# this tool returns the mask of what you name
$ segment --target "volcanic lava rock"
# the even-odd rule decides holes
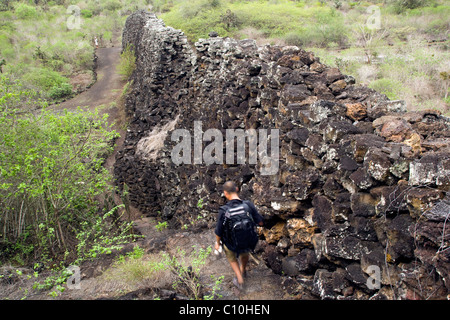
[[[325,65],[310,52],[294,46],[258,46],[254,40],[224,39],[211,31],[210,37],[190,44],[182,32],[167,26],[152,13],[139,11],[128,17],[123,35],[123,48],[132,44],[136,57],[136,69],[130,80],[130,90],[124,102],[129,121],[123,148],[117,154],[114,172],[119,192],[144,214],[167,220],[172,228],[188,225],[200,216],[211,228],[215,223],[218,209],[223,204],[222,185],[227,179],[239,183],[242,198],[252,200],[267,220],[260,233],[262,260],[277,274],[287,274],[316,296],[323,299],[446,298],[449,286],[449,242],[450,140],[450,121],[433,110],[406,112],[405,101],[391,101],[385,96],[369,88],[356,84],[353,78]],[[226,135],[231,131],[244,134],[244,154],[238,155],[238,138],[229,142]],[[367,289],[365,280],[377,280],[373,270],[379,270],[380,289]],[[256,141],[273,139],[279,144],[251,144],[251,132],[258,134]],[[182,161],[173,161],[177,154]]]

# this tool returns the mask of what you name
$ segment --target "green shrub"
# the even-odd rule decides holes
[[[181,14],[185,19],[189,19],[193,18],[199,14],[213,10],[218,9],[221,7],[222,3],[220,0],[193,0],[195,1],[190,1],[182,2],[179,8],[179,11]]]
[[[2,205],[0,209],[0,246],[8,248],[8,254],[23,255],[22,261],[28,258],[40,258],[44,260],[63,255],[64,252],[74,250],[76,245],[84,253],[94,254],[102,251],[107,244],[106,240],[104,230],[99,226],[105,226],[105,219],[98,221],[99,195],[112,190],[110,186],[111,176],[108,170],[103,166],[104,158],[112,149],[109,142],[118,135],[111,131],[106,118],[95,112],[87,112],[79,110],[75,113],[67,112],[62,115],[57,115],[45,109],[45,103],[38,101],[33,93],[23,90],[19,84],[12,83],[3,75],[0,79],[0,130],[0,197]],[[16,109],[30,102],[43,110],[37,114],[28,113],[21,115]],[[87,243],[88,239],[97,239],[97,244]]]
[[[76,67],[80,70],[93,70],[94,67],[92,47],[84,47],[86,48],[81,48],[76,51],[77,53],[72,63],[71,64]]]
[[[10,0],[4,0],[0,2],[0,11],[4,11],[9,10]]]
[[[36,7],[31,6],[24,3],[20,3],[16,6],[15,11],[15,12],[18,18],[21,19],[32,19],[37,17],[37,12]]]
[[[287,33],[284,37],[284,40],[287,45],[298,46],[300,47],[305,45],[305,40],[299,32],[289,32],[291,33]]]
[[[72,95],[73,91],[72,86],[68,83],[63,83],[59,86],[54,86],[49,92],[49,97],[56,100],[57,99],[59,99]]]
[[[8,34],[12,33],[15,29],[16,27],[14,23],[14,18],[13,13],[9,11],[3,12],[0,11],[0,30],[2,30],[6,32]]]
[[[437,19],[430,22],[425,28],[425,32],[429,34],[437,36],[441,36],[446,34],[450,28],[450,20],[447,18],[437,18]]]
[[[445,104],[450,105],[450,96],[449,96],[445,98],[443,98],[444,103],[447,103]]]
[[[47,64],[53,71],[61,71],[63,68],[65,64],[66,63],[62,60],[58,59],[52,59],[48,61]]]
[[[103,33],[103,37],[104,41],[111,41],[113,36],[111,31],[106,31]]]
[[[14,51],[13,47],[8,36],[4,34],[0,34],[0,57],[3,58],[14,58],[11,55]]]
[[[162,232],[164,229],[168,228],[168,224],[167,221],[163,221],[165,222],[158,222],[158,223],[155,227],[155,228],[158,232]]]
[[[316,17],[316,22],[309,24],[302,28],[296,31],[287,33],[284,37],[286,44],[290,45],[314,47],[335,47],[344,45],[347,41],[347,34],[342,15],[333,13],[333,11],[327,12],[319,12]]]
[[[429,0],[392,0],[391,3],[393,7],[394,13],[398,14],[402,13],[409,9],[414,9],[422,7],[426,5],[428,1]]]
[[[334,10],[330,10],[329,12],[321,12],[317,15],[316,19],[316,23],[312,29],[313,40],[318,46],[327,47],[332,43],[336,43],[340,45],[345,45],[347,38],[346,29],[342,15],[338,13]]]
[[[117,68],[118,73],[122,76],[123,80],[128,80],[129,78],[133,73],[136,67],[136,59],[134,49],[132,45],[127,45],[127,46],[121,55],[121,58],[119,64]]]
[[[212,251],[212,247],[210,246],[205,249],[194,247],[190,254],[186,254],[185,250],[178,249],[175,255],[171,255],[166,252],[162,253],[162,261],[153,265],[156,270],[170,270],[175,276],[175,280],[173,284],[173,288],[181,292],[192,299],[197,300],[202,299],[204,294],[204,285],[199,276],[208,258]]]
[[[47,68],[33,68],[31,71],[24,75],[23,79],[27,82],[35,86],[42,91],[47,94],[51,97],[62,97],[60,94],[69,93],[69,87],[70,85],[67,78],[66,78],[59,73],[51,70]]]
[[[421,7],[426,5],[428,1],[426,0],[394,0],[393,2],[394,4],[403,8],[409,9],[413,9]]]
[[[105,10],[116,11],[122,8],[122,3],[118,0],[108,0],[104,5]]]
[[[93,14],[93,12],[91,10],[87,9],[82,9],[81,12],[81,16],[84,18],[92,18]]]
[[[403,89],[403,87],[402,83],[396,80],[387,78],[382,78],[371,82],[369,85],[369,87],[381,93],[386,95],[389,99],[395,100],[399,99]]]

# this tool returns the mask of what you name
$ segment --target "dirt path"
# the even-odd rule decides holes
[[[148,277],[134,267],[139,264],[140,268],[145,268],[145,264],[160,256],[161,252],[166,252],[177,257],[178,250],[183,250],[188,257],[194,250],[211,248],[216,238],[212,229],[204,228],[200,230],[194,228],[190,230],[167,230],[157,231],[155,227],[156,221],[152,218],[143,218],[135,222],[136,229],[146,237],[136,243],[125,246],[122,252],[83,264],[81,268],[81,282],[79,290],[67,290],[57,299],[72,300],[152,300],[156,298],[165,299],[183,299],[183,295],[178,294],[172,289],[173,280],[165,274]],[[254,254],[249,261],[245,287],[241,292],[231,283],[235,276],[225,256],[210,254],[206,259],[199,275],[201,283],[211,290],[215,282],[211,277],[217,278],[225,276],[217,293],[216,299],[225,300],[281,300],[294,299],[285,290],[284,278],[273,273],[265,264],[260,255]],[[145,250],[145,254],[138,262],[117,266],[114,262],[119,254],[124,255],[136,245]],[[45,295],[41,295],[35,299],[50,299]]]
[[[54,108],[56,110],[61,109],[76,110],[77,106],[85,107],[85,106],[92,110],[100,106],[107,106],[114,102],[116,102],[120,95],[124,85],[124,83],[116,71],[116,67],[120,59],[121,47],[113,47],[111,48],[99,48],[96,53],[98,57],[97,74],[97,81],[91,88],[84,92]]]
[[[124,111],[120,110],[121,106],[120,100],[124,87],[126,83],[117,72],[116,66],[119,64],[122,47],[116,42],[116,46],[96,49],[97,61],[97,80],[95,84],[86,91],[58,105],[50,106],[56,112],[60,112],[64,110],[76,111],[79,106],[92,112],[97,108],[101,114],[109,114],[108,120],[110,124],[114,124],[112,128],[121,135],[115,142],[115,149],[105,161],[105,166],[113,173],[116,154],[120,149],[125,139],[126,132]],[[140,217],[140,214],[136,208],[130,207],[133,217]],[[120,202],[116,194],[116,203]]]
[[[116,148],[106,161],[106,165],[112,172],[115,161],[115,156],[123,143],[126,132],[124,123],[125,119],[124,112],[120,109],[120,98],[126,83],[117,72],[116,67],[120,60],[121,47],[110,47],[108,48],[99,48],[96,52],[98,58],[97,63],[97,80],[95,84],[86,91],[58,105],[50,106],[56,112],[60,112],[64,110],[76,111],[78,107],[86,108],[90,111],[94,111],[97,107],[101,115],[106,113],[109,115],[108,119],[110,123],[114,123],[113,129],[119,133],[120,137],[116,142]]]
[[[277,300],[290,298],[283,289],[282,277],[274,274],[265,264],[260,255],[254,254],[249,261],[247,275],[244,290],[240,291],[231,283],[235,275],[223,253],[218,256],[211,254],[208,258],[202,271],[202,276],[205,282],[213,276],[218,277],[223,275],[224,277],[219,293],[223,297],[220,299],[231,300]],[[200,233],[184,232],[178,233],[169,238],[167,242],[167,250],[171,251],[171,248],[176,248],[180,247],[186,250],[195,247],[207,248],[215,243],[215,238],[214,231],[206,229]]]

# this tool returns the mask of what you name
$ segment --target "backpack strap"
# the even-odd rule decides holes
[[[250,215],[251,216],[250,212],[250,208],[246,200],[245,199],[242,203],[248,215],[249,213]]]
[[[248,205],[245,201],[242,201],[242,204],[233,208],[227,207],[225,214],[225,218],[229,218],[234,215],[239,214],[243,214],[247,213],[248,216],[250,212],[250,209]]]
[[[225,214],[225,216],[224,225],[227,218],[228,219],[232,216],[238,214],[246,214],[251,220],[255,225],[255,223],[253,217],[250,212],[250,208],[246,201],[242,201],[242,204],[236,207],[232,208],[227,208]]]
[[[245,200],[244,202],[243,200],[243,204],[247,213],[247,214],[250,218],[252,222],[256,225],[256,224],[253,217],[251,213],[251,211],[250,207],[247,202],[248,202],[248,200]]]

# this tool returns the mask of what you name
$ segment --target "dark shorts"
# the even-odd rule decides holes
[[[227,258],[229,262],[237,262],[238,254],[234,252],[227,248],[228,247],[224,244],[223,243],[223,247],[225,255]],[[249,254],[250,253],[246,252],[245,253],[241,253],[240,252],[239,257],[245,258],[243,259],[248,258]]]

